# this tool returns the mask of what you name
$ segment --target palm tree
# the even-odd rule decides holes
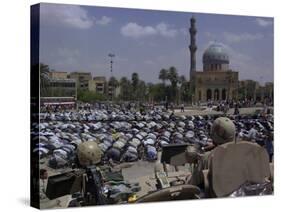
[[[168,75],[167,76],[171,83],[172,87],[176,87],[177,83],[178,83],[179,79],[177,71],[175,67],[170,67],[168,73]]]
[[[145,98],[147,94],[147,88],[146,83],[142,80],[140,80],[137,88],[137,93],[136,91],[138,99],[142,101],[146,99]]]
[[[40,69],[39,67],[40,75],[40,96],[47,96],[48,94],[49,88],[48,88],[50,84],[50,78],[49,76],[50,70],[48,65],[41,63],[40,64]]]
[[[168,71],[165,69],[161,69],[159,73],[159,79],[162,80],[163,84],[165,85],[166,80],[168,79]]]
[[[138,73],[133,73],[132,76],[132,80],[131,78],[132,82],[133,88],[136,89],[139,82],[139,78]]]
[[[120,83],[119,83],[121,91],[120,95],[121,99],[127,101],[125,100],[129,100],[131,99],[132,89],[131,83],[126,77],[122,77],[120,80]]]
[[[187,82],[185,76],[183,75],[181,75],[178,79],[180,85],[178,98],[180,101],[184,99],[185,98],[182,98],[186,88],[185,83]]]
[[[131,78],[132,82],[133,94],[134,99],[136,100],[137,98],[137,91],[139,83],[139,78],[138,73],[133,73]]]
[[[184,75],[181,75],[178,79],[180,84],[184,84],[182,83],[186,82],[186,79]]]
[[[117,88],[119,84],[118,80],[114,77],[113,76],[111,77],[110,78],[108,82],[108,84],[111,88],[112,91],[111,94],[112,99],[115,95],[116,88]]]
[[[171,84],[172,89],[172,93],[173,99],[176,97],[177,93],[177,84],[179,81],[179,79],[176,68],[172,66],[172,67],[169,68],[168,74],[168,78]]]
[[[117,79],[116,78],[112,76],[113,77],[110,77],[109,81],[109,85],[113,86],[114,88],[118,87],[119,83]]]

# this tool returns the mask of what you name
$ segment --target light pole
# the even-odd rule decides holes
[[[111,75],[112,77],[113,67],[113,58],[116,56],[112,53],[109,53],[108,55],[110,58],[110,69]]]
[[[108,55],[110,58],[110,67],[111,77],[113,77],[113,59],[115,56],[115,54],[111,53],[108,54]],[[113,101],[113,89],[114,89],[112,84],[111,87],[111,101]]]

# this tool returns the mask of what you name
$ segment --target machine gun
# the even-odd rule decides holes
[[[77,149],[77,164],[80,169],[73,169],[72,171],[49,177],[47,186],[46,195],[50,200],[67,195],[72,195],[72,200],[70,203],[71,206],[98,205],[111,204],[129,201],[133,194],[140,189],[138,185],[125,182],[121,171],[107,165],[101,165],[101,159],[102,153],[96,142],[90,141],[80,143]],[[95,164],[100,164],[99,167]]]
[[[91,166],[87,166],[86,168],[73,170],[65,173],[49,177],[47,186],[46,195],[50,200],[58,198],[67,195],[72,195],[72,199],[68,206],[73,206],[71,207],[79,206],[100,205],[113,204],[123,202],[128,202],[140,188],[138,184],[134,184],[126,183],[120,171],[113,171],[108,167],[98,167],[93,165]]]
[[[78,205],[82,206],[91,205],[104,205],[109,203],[108,192],[105,188],[101,171],[95,166],[90,166],[83,169],[79,169],[70,171],[65,173],[52,176],[49,177],[46,191],[46,195],[50,200],[61,197],[67,195],[72,195],[74,198],[72,204]]]
[[[84,182],[83,180],[85,187],[83,188],[84,192],[84,195],[85,205],[104,205],[108,203],[107,198],[106,198],[108,195],[104,189],[104,185],[102,180],[102,176],[100,171],[98,171],[96,166],[86,167],[86,174],[87,178]]]

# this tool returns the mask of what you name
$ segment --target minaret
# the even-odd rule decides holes
[[[189,30],[190,34],[190,43],[189,47],[190,51],[190,81],[191,79],[193,74],[196,70],[196,52],[197,48],[196,43],[196,36],[197,30],[195,25],[196,21],[195,17],[193,15],[192,18],[190,20],[190,26]]]

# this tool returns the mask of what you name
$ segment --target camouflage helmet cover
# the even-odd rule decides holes
[[[233,122],[228,118],[224,117],[218,117],[214,122],[211,129],[211,138],[212,138],[214,143],[218,145],[233,141],[235,137],[235,126]]]
[[[96,142],[92,141],[85,141],[87,142],[80,143],[77,150],[78,157],[80,165],[84,166],[93,165],[98,163],[101,161],[102,153],[101,149],[100,148]]]

